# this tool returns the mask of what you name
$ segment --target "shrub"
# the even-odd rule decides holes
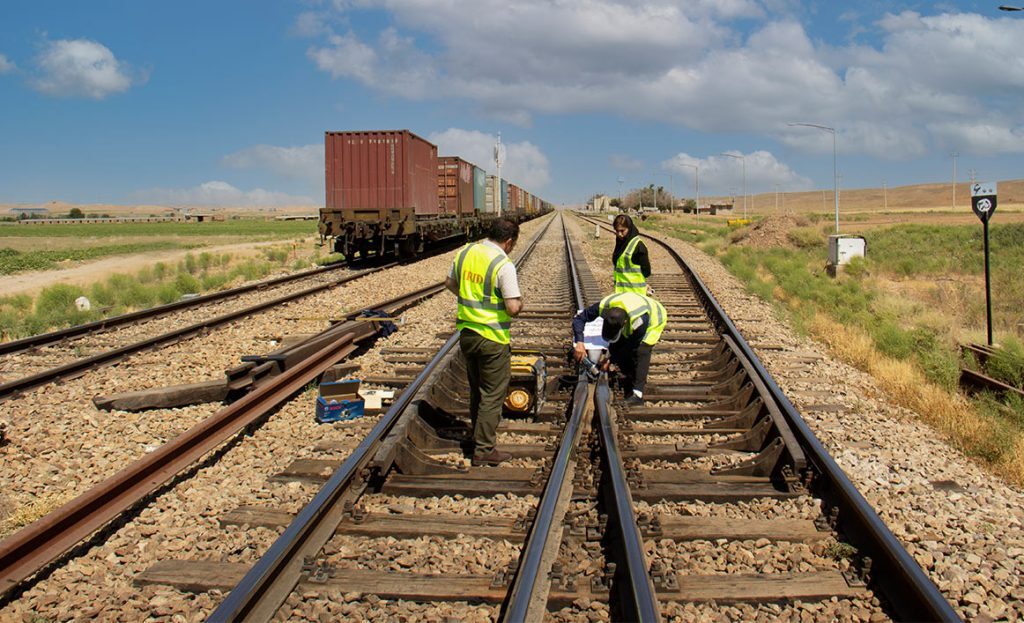
[[[797,227],[787,232],[787,237],[792,244],[798,248],[807,249],[822,247],[824,246],[825,241],[820,232],[812,227]]]
[[[1015,337],[1009,336],[1003,341],[1002,346],[994,356],[990,357],[985,366],[986,371],[993,377],[1006,383],[1020,388],[1024,387],[1024,347]]]
[[[197,293],[201,291],[200,281],[190,274],[188,273],[179,273],[176,277],[174,283],[177,290],[180,294]]]

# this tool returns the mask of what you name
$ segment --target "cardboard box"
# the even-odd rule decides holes
[[[338,381],[320,384],[320,395],[317,399],[316,408],[316,421],[322,423],[349,420],[364,417],[364,401],[359,395],[360,379],[347,379]]]

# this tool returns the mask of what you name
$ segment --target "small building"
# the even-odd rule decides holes
[[[45,218],[49,216],[50,212],[48,208],[40,207],[16,207],[9,210],[9,211],[14,218],[24,219]]]

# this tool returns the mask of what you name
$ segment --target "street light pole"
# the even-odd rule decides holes
[[[738,155],[722,152],[721,155],[741,160],[742,166],[742,176],[743,198],[743,219],[747,219],[747,192],[745,170],[745,156],[742,154]]]
[[[815,128],[830,132],[833,138],[833,158],[834,180],[835,214],[835,233],[839,234],[839,206],[838,183],[837,154],[836,129],[832,127],[811,123],[796,122],[798,123],[788,123],[789,126],[803,126]]]
[[[494,148],[494,157],[496,164],[497,170],[495,194],[497,198],[496,204],[497,208],[497,215],[500,217],[503,211],[503,199],[501,189],[501,166],[503,162],[503,155],[501,147],[500,131],[497,136],[497,141]]]

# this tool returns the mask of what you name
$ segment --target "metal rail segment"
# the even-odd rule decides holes
[[[661,622],[660,608],[652,583],[630,491],[608,409],[611,399],[607,376],[602,374],[597,387],[594,400],[601,448],[604,455],[608,490],[611,498],[608,502],[609,526],[615,525],[618,531],[615,545],[619,546],[622,566],[617,568],[619,575],[615,578],[613,588],[617,589],[619,598],[618,605],[624,620],[652,623]]]
[[[542,559],[549,546],[552,524],[556,521],[555,510],[564,489],[568,485],[566,477],[570,462],[577,450],[582,429],[582,420],[588,404],[589,384],[586,373],[580,373],[574,394],[572,413],[562,433],[561,439],[548,481],[538,507],[536,517],[520,557],[520,562],[502,620],[511,623],[527,620],[533,602],[532,597],[538,589],[538,582],[546,579],[546,574],[542,568]],[[563,231],[576,308],[581,307],[585,303],[567,230],[563,226]]]

